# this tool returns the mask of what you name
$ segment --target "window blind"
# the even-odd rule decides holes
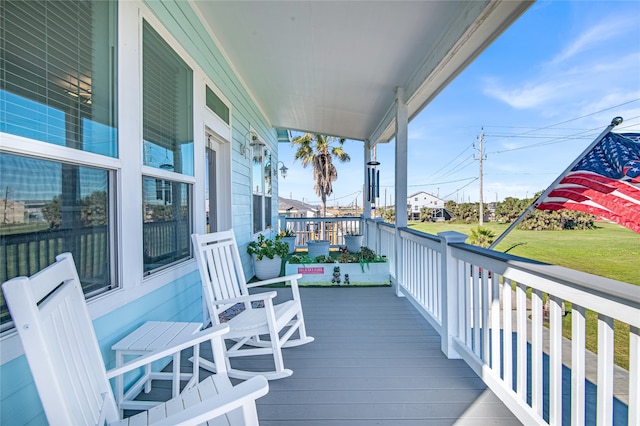
[[[117,156],[115,79],[116,3],[104,1],[21,1],[3,0],[0,5],[2,43],[1,110],[3,117],[0,130],[30,138],[114,157]]]

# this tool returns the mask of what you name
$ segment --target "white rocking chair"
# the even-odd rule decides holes
[[[224,325],[203,331],[172,347],[140,357],[118,368],[106,371],[71,253],[66,253],[57,257],[55,263],[29,278],[21,277],[7,281],[2,286],[9,309],[23,346],[48,422],[53,425],[156,424],[172,425],[185,424],[199,424],[215,418],[218,424],[258,425],[255,400],[268,392],[268,383],[264,377],[257,377],[233,387],[223,368],[217,373],[186,390],[178,397],[121,421],[109,379],[146,365],[159,359],[206,341],[211,341],[215,357],[224,365],[224,352],[222,336],[229,328]]]
[[[231,331],[224,337],[235,342],[226,352],[227,369],[228,375],[235,378],[244,379],[260,374],[271,380],[290,376],[293,370],[285,369],[281,349],[305,344],[314,341],[313,337],[307,336],[306,332],[297,280],[301,277],[301,274],[275,278],[247,284],[242,266],[233,230],[206,234],[192,234],[192,239],[199,267],[205,300],[212,324],[216,325],[220,324],[219,314],[239,303],[244,304],[244,310],[232,318],[228,323]],[[274,371],[250,371],[231,368],[230,357],[272,354],[274,362]],[[286,281],[290,281],[293,299],[277,304],[273,304],[273,298],[277,295],[276,291],[250,294],[249,288]],[[216,365],[202,358],[199,363],[202,367],[216,372]],[[262,301],[265,307],[255,307],[252,302]],[[297,330],[299,337],[291,338]]]

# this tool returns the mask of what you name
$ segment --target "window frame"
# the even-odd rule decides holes
[[[0,151],[4,154],[16,155],[38,160],[49,161],[83,167],[95,168],[107,172],[108,187],[109,219],[108,223],[109,237],[109,255],[111,260],[109,266],[110,283],[102,289],[85,294],[86,301],[92,301],[113,293],[123,287],[122,272],[122,265],[120,261],[121,235],[120,206],[118,201],[121,190],[120,179],[120,163],[119,159],[76,149],[11,134],[1,133],[3,141]],[[12,321],[0,327],[0,333],[13,330]]]
[[[251,229],[253,236],[262,233],[272,228],[273,224],[273,172],[272,168],[273,154],[270,146],[254,131],[250,130],[249,134],[250,144],[250,163],[251,199]],[[260,167],[261,173],[261,180],[259,190],[256,190],[257,185],[256,178],[254,171],[254,165],[252,164],[256,149],[262,150]],[[267,175],[265,171],[266,156],[265,151],[268,151],[269,163],[268,174],[271,181],[271,192],[267,193]],[[266,200],[268,197],[271,201],[269,215],[269,219],[267,221]],[[256,230],[256,211],[260,212],[260,226]],[[259,199],[260,206],[256,206],[256,199]]]
[[[197,78],[198,68],[179,44],[167,33],[165,28],[148,15],[142,13],[138,22],[139,27],[140,65],[139,70],[141,77],[144,73],[144,31],[145,23],[159,36],[166,45],[191,71],[191,121],[193,154],[192,163],[186,170],[193,169],[193,174],[180,173],[172,170],[155,167],[151,165],[146,165],[144,155],[140,160],[140,173],[139,178],[142,207],[145,203],[143,186],[145,178],[168,181],[187,185],[188,194],[187,199],[189,230],[189,235],[194,232],[197,215],[194,195],[197,188],[196,181],[196,172],[198,161],[196,157],[200,146],[196,141],[196,120],[199,98],[197,93],[202,87]],[[144,248],[144,216],[141,211],[140,235],[141,259],[140,265],[144,283],[162,272],[193,259],[193,251],[189,240],[189,252],[188,256],[150,270],[145,271]],[[140,151],[144,151],[144,86],[141,80],[140,89],[140,131],[139,146]]]
[[[115,293],[123,287],[121,255],[121,218],[119,201],[121,190],[120,138],[118,134],[121,103],[119,98],[121,74],[119,70],[120,49],[122,42],[120,29],[121,9],[119,2],[113,1],[101,5],[107,8],[109,19],[103,16],[104,9],[97,12],[102,20],[98,28],[92,26],[91,37],[80,35],[77,40],[73,38],[74,32],[69,30],[66,20],[52,18],[40,37],[22,40],[25,44],[13,52],[23,61],[34,53],[29,47],[41,48],[40,42],[46,44],[52,58],[41,64],[33,64],[32,74],[37,80],[14,81],[3,88],[9,93],[25,98],[26,111],[33,112],[34,129],[30,132],[15,131],[16,122],[10,123],[5,132],[0,132],[0,152],[4,155],[13,155],[31,160],[55,163],[80,168],[94,169],[104,174],[107,193],[106,206],[108,238],[106,239],[109,261],[105,267],[106,281],[98,280],[96,285],[90,282],[82,282],[84,298],[90,303]],[[75,48],[77,62],[65,63],[68,69],[46,72],[54,61],[61,62]],[[19,353],[20,345],[15,345],[12,338],[10,345],[2,345],[3,364]],[[109,140],[105,149],[96,149],[92,131],[99,131]],[[1,337],[15,336],[14,324],[10,321],[0,326]],[[49,126],[49,118],[61,114],[65,123],[64,128],[55,125]],[[38,91],[35,97],[25,96],[25,92],[35,93],[32,86],[37,85],[42,89],[42,81],[52,91]],[[81,258],[83,254],[73,251],[76,262],[91,264],[96,262]],[[59,17],[58,10],[48,8],[44,16]],[[93,49],[98,49],[95,55],[83,50],[88,41]],[[91,187],[91,181],[80,187],[81,192]],[[105,99],[107,103],[95,102],[97,96]],[[55,250],[66,250],[71,247],[65,244]],[[69,45],[63,49],[59,48],[64,41]],[[94,20],[94,13],[84,16]],[[67,83],[69,88],[65,93],[59,90],[66,88]],[[16,66],[25,71],[23,63]],[[107,127],[101,130],[96,130],[99,125]],[[18,113],[18,121],[25,117]],[[78,11],[75,5],[71,5],[72,10]],[[25,9],[16,12],[24,15]],[[78,272],[82,275],[81,265]]]

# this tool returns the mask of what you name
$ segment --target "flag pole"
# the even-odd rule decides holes
[[[488,248],[492,249],[509,233],[532,211],[539,205],[565,176],[570,173],[573,168],[579,163],[586,154],[590,151],[615,127],[623,122],[623,117],[615,117],[611,122],[591,144],[585,148],[583,152],[572,162],[536,200],[531,204],[527,208]]]

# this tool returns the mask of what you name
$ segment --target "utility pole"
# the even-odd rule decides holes
[[[484,222],[483,196],[483,162],[486,158],[486,155],[483,150],[483,142],[484,132],[482,127],[479,137],[478,135],[479,146],[477,149],[479,154],[477,158],[473,158],[479,160],[479,185],[480,189],[479,196],[479,225],[482,226]],[[475,149],[475,143],[474,146]]]

